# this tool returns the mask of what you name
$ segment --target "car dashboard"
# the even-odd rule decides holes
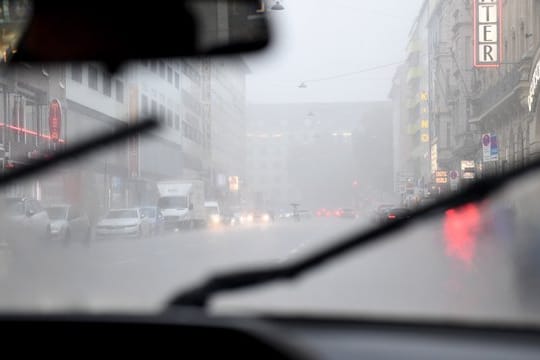
[[[227,358],[280,359],[440,359],[540,359],[540,332],[534,329],[468,327],[431,324],[420,324],[365,321],[345,321],[309,318],[262,317],[256,318],[211,317],[191,312],[169,312],[157,315],[132,316],[128,315],[85,315],[23,316],[9,315],[0,317],[0,333],[3,338],[4,352],[22,355],[52,356],[62,358],[84,355],[90,357],[119,353],[124,357],[150,354],[155,358],[174,355],[183,356],[192,354],[199,358],[216,357]]]

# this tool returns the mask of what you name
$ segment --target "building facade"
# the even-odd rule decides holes
[[[419,14],[428,14],[425,30],[428,35],[423,41],[427,49],[429,132],[430,155],[423,166],[429,166],[431,184],[430,189],[437,192],[456,190],[472,179],[502,173],[521,166],[538,157],[540,150],[537,109],[538,83],[540,74],[540,0],[499,1],[501,20],[501,32],[497,42],[501,49],[502,57],[496,67],[480,67],[475,64],[475,47],[474,0],[426,0]],[[394,80],[393,98],[395,110],[401,106],[395,94],[406,91]],[[399,114],[399,124],[410,122],[410,113],[408,118]],[[485,155],[486,142],[492,147],[491,154]],[[414,176],[421,176],[421,171],[413,168]]]

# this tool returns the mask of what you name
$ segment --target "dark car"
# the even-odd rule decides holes
[[[387,210],[382,222],[388,222],[407,218],[410,216],[411,212],[412,211],[406,208],[392,208]]]

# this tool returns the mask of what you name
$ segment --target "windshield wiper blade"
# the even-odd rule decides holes
[[[418,220],[423,220],[427,217],[438,215],[449,209],[480,201],[484,199],[489,195],[499,190],[512,181],[534,171],[540,169],[540,160],[536,160],[523,167],[499,176],[488,177],[474,182],[456,194],[444,197],[432,204],[418,209],[411,212],[409,217],[396,220],[392,223],[371,229],[359,235],[354,235],[305,257],[289,264],[271,266],[233,271],[211,277],[206,281],[173,297],[168,306],[173,307],[178,306],[205,307],[210,299],[217,293],[242,289],[280,280],[292,280],[354,249],[370,245],[377,242],[385,235],[389,235]]]
[[[70,146],[66,150],[62,151],[54,152],[50,158],[34,161],[25,166],[11,170],[0,177],[0,187],[5,186],[14,181],[20,181],[21,179],[35,175],[52,167],[68,161],[73,161],[73,158],[85,155],[98,150],[104,147],[112,145],[132,137],[143,133],[158,127],[158,122],[152,119],[137,122],[132,125],[119,127],[112,133],[98,136],[78,142],[76,145]]]

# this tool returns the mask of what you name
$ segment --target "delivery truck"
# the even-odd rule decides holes
[[[158,182],[157,186],[159,194],[158,203],[158,207],[162,213],[164,218],[164,225],[165,229],[177,231],[183,229],[191,229],[206,226],[206,216],[204,204],[204,183],[200,180],[171,180]]]

